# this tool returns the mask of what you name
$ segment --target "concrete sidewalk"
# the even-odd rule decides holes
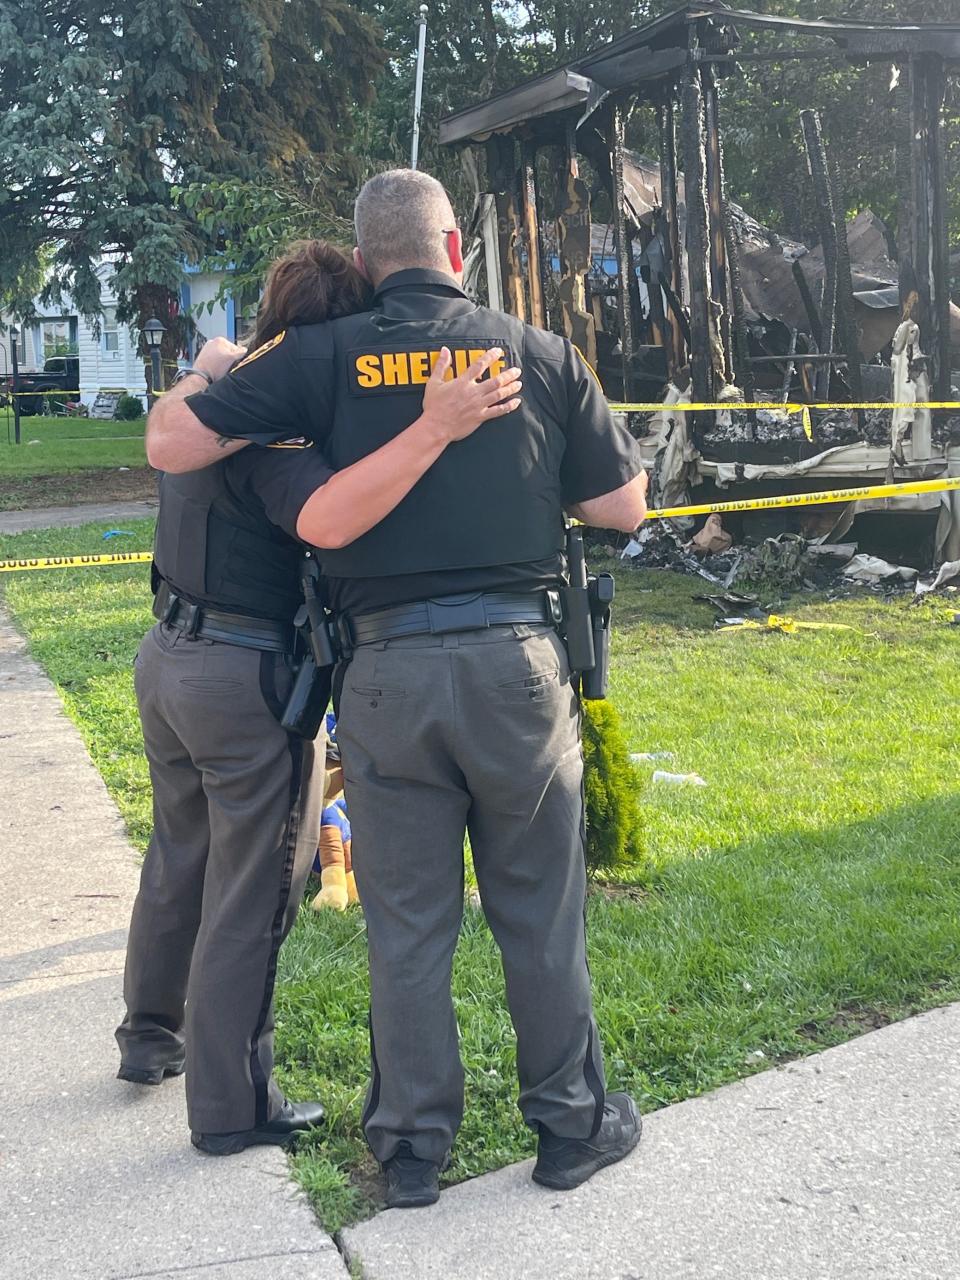
[[[124,937],[138,872],[118,814],[55,692],[0,611],[0,889],[5,927],[0,939],[0,1002],[4,1020],[0,1157],[0,1280],[347,1280],[346,1264],[290,1181],[282,1153],[261,1148],[226,1160],[203,1159],[188,1145],[181,1080],[150,1090],[117,1083],[113,1029],[120,1017]],[[532,1185],[529,1161],[445,1191],[437,1207],[388,1212],[343,1233],[344,1250],[366,1280],[706,1280],[956,1280],[960,1275],[960,1004],[879,1030],[845,1045],[650,1115],[637,1153],[566,1196]]]
[[[89,523],[129,521],[155,517],[159,505],[156,501],[132,500],[98,504],[84,504],[19,510],[0,513],[0,534],[13,534],[55,527],[75,527]]]
[[[451,1189],[430,1209],[388,1212],[343,1234],[346,1256],[360,1261],[364,1280],[617,1280],[867,1280],[955,1280],[960,1274],[960,1005],[950,1006],[863,1036],[856,1041],[650,1115],[638,1151],[571,1194],[552,1193],[530,1182],[530,1161]]]
[[[181,1079],[151,1090],[115,1081],[118,1058],[112,1032],[122,1013],[121,986],[125,933],[137,881],[137,857],[127,842],[118,813],[48,679],[26,655],[21,640],[0,611],[0,888],[4,925],[0,940],[0,1006],[3,1022],[2,1111],[0,1115],[0,1277],[4,1280],[274,1280],[345,1280],[348,1270],[289,1178],[284,1154],[262,1147],[228,1159],[204,1158],[189,1146]]]

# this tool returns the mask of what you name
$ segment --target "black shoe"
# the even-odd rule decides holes
[[[602,1124],[597,1134],[589,1139],[560,1138],[541,1126],[537,1160],[532,1176],[535,1182],[556,1190],[568,1190],[579,1186],[599,1170],[620,1161],[638,1144],[641,1134],[641,1121],[633,1100],[627,1093],[607,1093]]]
[[[122,1062],[116,1078],[123,1081],[140,1085],[158,1086],[168,1077],[175,1077],[183,1074],[185,1067],[185,1057],[182,1055],[162,1066],[153,1068],[140,1068],[127,1065]]]
[[[409,1143],[401,1141],[395,1154],[381,1165],[386,1176],[386,1208],[408,1208],[426,1206],[437,1202],[440,1193],[438,1180],[440,1172],[447,1166],[448,1161],[444,1161],[443,1165],[416,1157]]]
[[[318,1102],[293,1103],[287,1100],[274,1118],[266,1124],[248,1130],[224,1133],[191,1133],[191,1142],[199,1150],[207,1154],[222,1156],[236,1154],[252,1145],[274,1145],[287,1146],[293,1143],[299,1135],[320,1125],[324,1118],[324,1107]]]

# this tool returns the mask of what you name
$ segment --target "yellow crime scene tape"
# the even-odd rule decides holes
[[[945,492],[960,489],[960,476],[921,481],[914,481],[837,489],[762,498],[755,498],[648,510],[647,519],[665,519],[690,516],[741,512],[755,510],[826,504],[876,498],[893,498],[904,495]]]
[[[38,570],[58,568],[75,568],[114,564],[148,563],[153,560],[153,554],[149,552],[130,552],[126,553],[92,554],[15,559],[0,561],[0,573]]]
[[[647,519],[665,519],[708,514],[781,508],[862,500],[868,498],[894,498],[898,496],[960,490],[960,476],[929,480],[886,484],[702,504],[648,510]],[[62,568],[76,568],[116,564],[149,563],[153,558],[151,551],[28,558],[0,561],[0,573]]]
[[[648,510],[647,519],[664,519],[813,505],[949,491],[960,489],[960,476],[931,480],[896,483],[674,507]],[[810,410],[891,410],[901,408],[949,410],[960,410],[960,402],[925,402],[908,404],[881,402],[796,404],[776,404],[769,402],[697,403],[666,405],[661,402],[639,403],[614,402],[610,410],[626,412],[687,412],[729,410],[762,410],[804,414],[804,428],[810,436]],[[151,551],[30,558],[0,561],[0,573],[62,568],[75,568],[116,564],[149,563],[153,558]]]
[[[929,410],[960,410],[960,402],[868,402],[780,403],[767,401],[763,402],[683,403],[668,405],[661,402],[638,403],[612,402],[609,406],[613,412],[655,412],[748,411],[765,411],[790,415],[800,414],[804,431],[808,441],[813,439],[811,411],[924,409]]]

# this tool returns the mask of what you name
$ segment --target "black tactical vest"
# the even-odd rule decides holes
[[[323,551],[323,569],[331,578],[369,578],[512,564],[547,559],[561,551],[563,543],[560,467],[566,441],[554,406],[538,402],[535,385],[524,385],[522,406],[513,413],[485,424],[469,438],[450,445],[402,502],[374,528],[343,549]],[[379,449],[414,422],[421,413],[424,386],[440,348],[446,344],[455,356],[454,373],[460,373],[482,350],[498,345],[506,352],[502,368],[524,365],[525,325],[516,318],[482,308],[466,309],[463,314],[420,320],[388,316],[377,311],[344,318],[326,326],[301,330],[301,355],[306,359],[333,360],[335,382],[331,431],[322,444],[331,466],[338,471]]]
[[[184,474],[162,474],[160,486],[160,504],[155,537],[154,588],[158,574],[174,592],[190,602],[229,612],[291,622],[302,600],[299,569],[303,549],[295,541],[269,522],[254,498],[230,482],[231,458],[202,470]]]

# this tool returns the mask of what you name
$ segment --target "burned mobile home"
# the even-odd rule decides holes
[[[960,474],[960,410],[927,411],[913,404],[957,400],[950,371],[960,368],[960,310],[950,302],[942,114],[947,78],[960,72],[960,22],[924,24],[795,19],[738,11],[708,0],[676,9],[576,61],[450,116],[441,124],[440,143],[458,148],[476,189],[472,267],[477,288],[494,306],[569,335],[597,371],[611,402],[663,404],[657,413],[623,409],[652,469],[656,504],[789,492]],[[884,227],[867,209],[845,224],[841,188],[814,109],[797,112],[819,219],[819,244],[812,248],[764,229],[730,198],[724,176],[722,109],[727,77],[750,75],[751,63],[833,59],[852,71],[876,60],[899,67],[909,92],[911,183],[904,251],[894,263]],[[960,496],[955,491],[739,518],[736,536],[791,528],[811,537],[846,534],[855,518],[874,511],[912,517],[895,523],[919,560],[960,559]],[[625,147],[625,118],[637,102],[655,109],[659,159],[648,160]],[[804,414],[780,406],[880,401],[906,406],[896,410],[820,409]],[[763,409],[678,411],[670,405],[726,403],[763,403]],[[888,525],[864,519],[857,530]]]

